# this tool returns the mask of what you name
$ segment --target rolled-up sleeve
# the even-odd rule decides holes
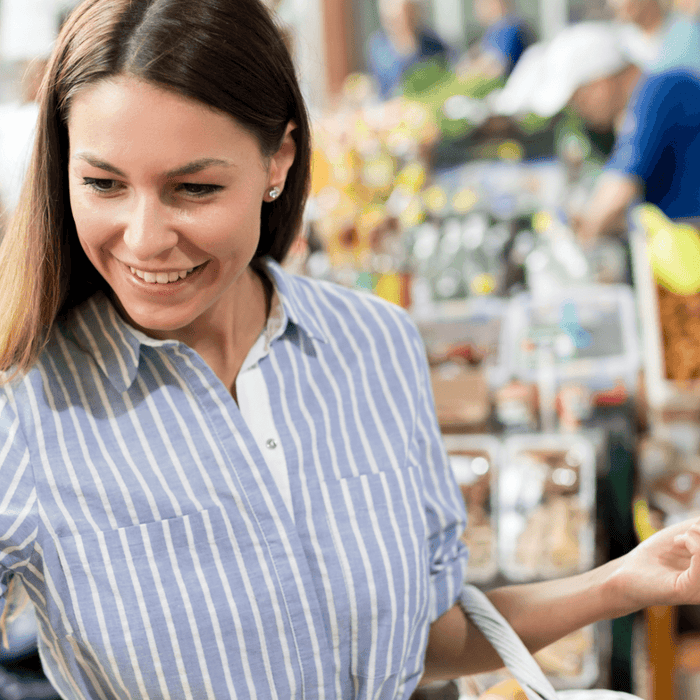
[[[453,606],[457,600],[465,577],[468,553],[461,536],[466,526],[466,515],[465,506],[448,458],[437,419],[429,370],[424,347],[417,330],[413,341],[419,373],[419,389],[416,428],[411,448],[411,456],[414,466],[418,467],[423,475],[425,513],[429,544],[431,595],[431,620],[435,620]]]

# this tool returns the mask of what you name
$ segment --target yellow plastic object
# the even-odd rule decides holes
[[[400,306],[408,307],[408,298],[407,279],[405,275],[397,272],[382,274],[377,281],[374,290],[375,295]]]
[[[657,531],[652,522],[648,504],[646,500],[642,498],[638,498],[633,505],[633,512],[634,526],[639,540],[642,541],[647,539]]]
[[[642,204],[636,210],[637,219],[647,234],[647,244],[650,266],[655,279],[672,292],[681,295],[691,295],[700,291],[700,233],[692,225],[675,223],[652,204]]]

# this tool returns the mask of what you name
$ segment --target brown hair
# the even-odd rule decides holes
[[[263,156],[271,157],[280,146],[288,123],[293,122],[296,156],[279,199],[262,205],[261,234],[254,262],[267,255],[282,262],[300,227],[308,188],[310,161],[310,129],[307,114],[284,37],[261,0],[85,0],[67,18],[52,53],[40,94],[40,107],[35,144],[21,199],[0,248],[0,370],[27,370],[35,360],[56,318],[107,285],[85,256],[78,241],[69,203],[67,181],[68,139],[66,121],[72,98],[84,87],[116,75],[132,75],[226,112],[257,138]]]

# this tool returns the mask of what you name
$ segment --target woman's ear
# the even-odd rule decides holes
[[[282,142],[278,150],[272,157],[270,161],[267,192],[276,187],[279,193],[273,198],[266,194],[265,199],[270,201],[278,196],[284,188],[288,171],[293,163],[296,153],[296,143],[291,133],[297,128],[295,123],[291,121],[287,125]]]

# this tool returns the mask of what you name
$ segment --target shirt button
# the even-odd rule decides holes
[[[267,440],[265,444],[268,449],[275,449],[277,446],[277,442],[272,438],[271,438]]]

